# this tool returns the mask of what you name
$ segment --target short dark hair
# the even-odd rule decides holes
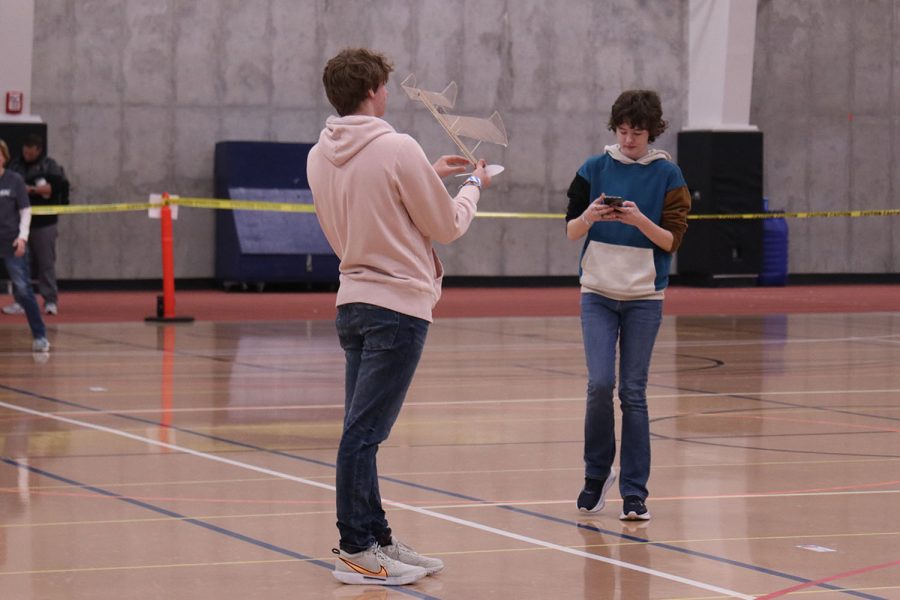
[[[44,149],[44,140],[41,135],[36,133],[32,133],[27,136],[24,141],[22,145],[24,147],[31,147],[35,148]]]
[[[628,90],[621,93],[612,106],[608,126],[609,130],[615,132],[620,125],[627,122],[633,127],[648,130],[648,141],[652,142],[666,130],[668,123],[662,117],[662,109],[660,97],[654,90]]]
[[[341,117],[355,112],[366,98],[370,90],[377,90],[380,85],[387,83],[389,74],[393,71],[393,65],[384,55],[364,48],[348,48],[343,50],[327,62],[323,75],[323,82],[328,99]]]

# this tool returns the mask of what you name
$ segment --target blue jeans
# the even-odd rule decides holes
[[[26,250],[26,254],[20,257],[12,256],[3,257],[7,272],[13,285],[13,293],[15,301],[23,307],[33,338],[46,337],[46,330],[37,301],[33,292],[30,280],[29,256]]]
[[[619,489],[623,498],[632,495],[645,499],[648,495],[647,484],[650,473],[650,453],[649,424],[646,391],[651,356],[662,318],[662,300],[617,301],[592,293],[583,293],[581,300],[581,317],[584,345],[589,377],[587,395],[584,438],[585,476],[595,479],[606,479],[615,459],[616,449],[613,392],[616,382],[616,347],[618,343],[620,353],[619,366],[619,398],[622,415],[621,448]]]
[[[339,306],[336,321],[338,336],[346,358],[345,385],[345,412],[342,437],[338,449],[336,480],[337,524],[340,534],[340,546],[345,552],[354,553],[367,549],[376,541],[389,539],[391,532],[382,506],[378,483],[376,456],[380,442],[386,440],[398,416],[422,353],[429,325],[427,321],[369,304],[354,303]]]

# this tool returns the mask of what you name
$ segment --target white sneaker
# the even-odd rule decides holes
[[[335,548],[331,551],[338,556],[332,575],[341,582],[346,584],[367,585],[404,585],[416,582],[426,576],[427,572],[424,568],[403,563],[387,556],[377,544],[361,552],[351,554]]]
[[[24,314],[24,308],[17,303],[13,303],[2,308],[2,313],[9,315],[13,315]]]
[[[444,563],[439,559],[422,555],[418,553],[412,548],[400,542],[396,538],[392,536],[390,545],[380,547],[388,557],[406,564],[424,568],[429,576],[441,571],[444,567]]]
[[[41,353],[49,352],[50,348],[50,343],[46,337],[40,337],[33,340],[32,349],[33,352],[43,352]]]
[[[56,303],[45,303],[45,313],[48,315],[58,315],[58,307]]]

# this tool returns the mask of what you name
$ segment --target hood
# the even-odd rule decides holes
[[[656,160],[665,159],[671,162],[671,157],[666,151],[658,149],[649,149],[648,153],[639,159],[634,160],[626,156],[621,152],[619,144],[605,146],[604,151],[614,159],[624,164],[636,164],[646,165]]]
[[[345,117],[331,116],[326,120],[326,125],[319,136],[318,145],[323,155],[332,163],[337,166],[341,166],[355,156],[373,140],[383,135],[396,132],[392,126],[378,117],[361,115],[350,115]]]

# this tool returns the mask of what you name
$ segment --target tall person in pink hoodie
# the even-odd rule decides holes
[[[328,61],[323,76],[326,95],[339,116],[330,116],[307,160],[307,174],[319,222],[340,263],[336,326],[345,357],[345,416],[337,460],[336,485],[337,524],[341,538],[333,574],[342,583],[396,585],[412,583],[443,568],[440,559],[422,556],[393,536],[380,501],[376,460],[378,445],[387,438],[397,418],[421,356],[434,307],[440,296],[443,268],[432,246],[433,241],[446,244],[465,234],[474,216],[481,191],[491,183],[482,160],[454,197],[447,192],[441,177],[465,172],[468,161],[462,156],[443,156],[432,165],[417,142],[383,120],[388,96],[386,85],[394,66],[381,54],[365,49],[345,49]]]

